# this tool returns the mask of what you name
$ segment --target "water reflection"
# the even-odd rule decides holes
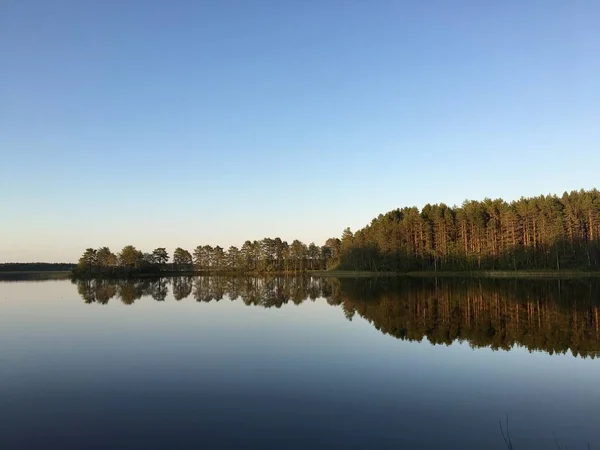
[[[191,296],[198,302],[219,301],[223,299],[240,300],[247,305],[278,308],[287,303],[299,304],[322,297],[331,305],[340,305],[347,319],[351,321],[356,314],[365,319],[381,332],[402,340],[421,341],[426,338],[431,344],[447,344],[466,341],[473,347],[509,350],[516,345],[553,354],[570,352],[576,356],[593,358],[600,353],[599,313],[600,299],[600,283],[595,280],[566,281],[414,279],[408,278],[340,279],[312,277],[175,277],[137,280],[95,280],[77,281],[78,292],[86,303],[107,304],[111,298],[118,298],[123,304],[130,305],[146,295],[158,301],[164,301],[168,295],[170,285],[174,299],[178,301]]]

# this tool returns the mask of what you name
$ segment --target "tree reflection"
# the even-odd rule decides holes
[[[192,283],[193,277],[175,277],[172,279],[173,287],[173,295],[176,300],[181,300],[191,295],[193,285]]]
[[[107,304],[109,300],[115,296],[117,292],[117,286],[112,280],[104,280],[97,279],[93,280],[77,281],[77,287],[79,295],[83,298],[86,303],[92,303],[96,302],[100,304]]]
[[[150,290],[152,298],[157,301],[164,301],[168,295],[168,291],[167,282],[165,278],[159,278],[151,282]]]
[[[81,296],[85,303],[94,303],[96,295],[95,294],[94,280],[84,280],[77,283],[77,289],[80,296]]]
[[[118,284],[117,288],[118,296],[123,304],[127,305],[131,305],[138,299],[142,297],[143,293],[143,285],[139,284],[131,283],[126,281]]]
[[[107,304],[109,300],[115,296],[117,292],[117,288],[114,284],[109,282],[109,280],[96,280],[96,292],[95,290],[96,298],[96,302],[102,304]]]
[[[455,342],[468,342],[470,346],[509,350],[518,344],[532,350],[542,350],[551,354],[571,351],[574,356],[593,357],[600,352],[600,283],[596,280],[575,281],[440,279],[383,278],[371,279],[341,279],[310,277],[184,277],[129,280],[78,280],[77,289],[84,302],[105,304],[116,295],[123,304],[130,305],[145,296],[164,302],[168,295],[168,283],[172,284],[172,297],[179,301],[190,297],[198,302],[219,301],[226,297],[254,307],[279,308],[289,303],[298,305],[310,299],[324,298],[331,306],[340,306],[347,320],[365,319],[381,332],[403,340],[420,341],[426,339],[433,344],[449,345]]]

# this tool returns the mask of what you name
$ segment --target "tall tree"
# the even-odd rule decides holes
[[[173,262],[175,270],[190,270],[192,266],[192,256],[188,251],[179,247],[174,251],[173,258]]]
[[[313,242],[311,242],[308,247],[307,251],[308,267],[309,270],[314,270],[318,268],[320,264],[319,265],[320,253],[320,248]]]
[[[241,258],[240,250],[234,246],[230,246],[226,254],[226,267],[230,270],[237,270],[239,266]]]
[[[255,269],[256,262],[254,258],[254,251],[253,246],[251,241],[246,240],[242,246],[241,250],[242,266],[243,270],[247,271],[251,271]]]
[[[208,266],[206,253],[203,246],[199,245],[194,249],[193,256],[193,262],[196,270],[205,270]]]
[[[118,256],[119,266],[130,269],[135,268],[139,268],[142,262],[143,254],[132,245],[126,245],[121,251]]]
[[[298,240],[294,240],[290,247],[290,257],[292,261],[294,271],[300,271],[304,269],[304,261],[306,256],[307,250],[306,245],[302,243],[302,242]]]
[[[223,270],[225,267],[225,261],[226,261],[224,249],[220,246],[216,246],[214,249],[213,254],[213,269],[218,271],[219,270]]]
[[[97,265],[103,268],[113,267],[117,265],[117,256],[110,251],[109,247],[103,247],[98,249],[96,253]]]
[[[169,257],[168,253],[165,248],[156,248],[152,253],[152,259],[154,263],[155,264],[156,264],[160,267],[162,267],[168,263]]]
[[[80,259],[78,264],[81,269],[91,272],[97,265],[97,251],[92,248],[87,248],[84,253]]]

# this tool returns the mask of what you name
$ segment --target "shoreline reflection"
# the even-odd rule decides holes
[[[532,351],[542,351],[552,354],[570,353],[583,358],[594,358],[600,355],[600,283],[595,280],[554,281],[536,280],[507,280],[380,278],[341,279],[314,277],[211,277],[207,276],[117,280],[76,280],[78,293],[85,303],[106,304],[113,299],[118,299],[125,305],[132,305],[143,297],[150,297],[157,301],[166,301],[170,291],[177,302],[190,297],[199,302],[220,301],[227,298],[233,301],[242,301],[245,305],[278,308],[290,303],[297,305],[323,297],[328,304],[341,307],[347,319],[352,320],[355,315],[362,317],[382,333],[399,339],[420,342],[425,339],[435,345],[449,345],[456,341],[469,343],[470,347],[509,351],[517,345]]]

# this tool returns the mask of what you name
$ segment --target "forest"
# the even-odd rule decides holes
[[[551,195],[523,198],[509,203],[503,200],[466,201],[459,207],[442,204],[426,205],[420,210],[416,207],[407,207],[381,214],[365,227],[353,233],[348,227],[339,238],[331,237],[321,246],[296,240],[290,244],[278,237],[244,242],[241,247],[232,246],[226,249],[219,246],[199,245],[191,252],[182,248],[175,249],[172,260],[164,247],[146,253],[128,244],[116,255],[107,247],[96,249],[88,248],[81,257],[75,271],[76,275],[110,274],[175,271],[268,273],[295,272],[334,269],[385,272],[501,270],[600,270],[600,191],[593,189],[564,193],[561,197]]]
[[[340,307],[348,321],[360,315],[381,332],[402,340],[419,341],[426,339],[435,345],[449,345],[456,341],[467,342],[473,347],[484,347],[499,350],[509,350],[515,346],[523,346],[532,351],[544,351],[552,354],[570,352],[576,356],[595,358],[600,354],[600,283],[594,280],[578,281],[505,280],[441,279],[381,278],[343,279],[303,276],[284,276],[262,277],[230,276],[193,277],[182,276],[119,280],[93,279],[75,281],[80,295],[86,303],[106,304],[115,297],[128,306],[145,297],[151,297],[158,301],[166,301],[171,288],[173,298],[178,301],[191,297],[198,302],[220,301],[225,299],[242,301],[245,305],[280,308],[287,304],[297,305],[323,297],[331,305]]]
[[[442,270],[486,270],[571,269],[596,270],[600,268],[600,194],[597,189],[565,193],[560,197],[553,195],[524,198],[508,203],[502,200],[465,201],[460,207],[450,207],[443,204],[426,205],[420,210],[416,207],[397,209],[377,217],[367,226],[353,234],[349,229],[345,230],[341,240],[339,267],[346,269],[379,271]]]

